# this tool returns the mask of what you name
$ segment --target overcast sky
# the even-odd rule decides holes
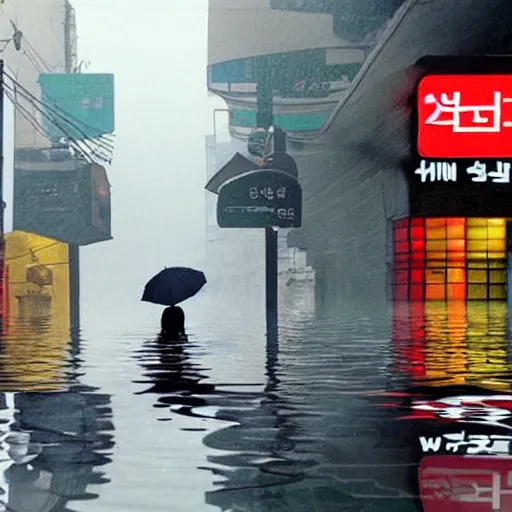
[[[208,97],[206,85],[207,45],[207,0],[150,0],[142,5],[121,0],[74,0],[79,38],[78,43],[79,59],[92,63],[86,72],[110,72],[115,74],[116,134],[114,161],[108,171],[112,186],[113,226],[114,240],[82,249],[83,307],[85,315],[94,311],[102,300],[110,308],[113,301],[131,301],[141,293],[141,286],[150,275],[167,265],[201,265],[204,257],[205,135],[212,132],[212,107],[222,105],[218,100]]]

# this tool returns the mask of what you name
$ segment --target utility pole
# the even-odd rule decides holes
[[[272,227],[265,227],[265,261],[266,283],[266,321],[267,343],[267,358],[273,361],[277,360],[278,346],[277,332],[278,324],[278,231]],[[258,65],[257,74],[257,128],[269,129],[273,124],[273,104],[274,72],[271,68],[268,56],[261,56],[257,58]]]
[[[0,138],[1,136],[0,145],[0,228],[1,246],[3,250],[4,244],[5,225],[4,218],[5,211],[4,194],[4,151],[5,149],[4,138],[4,83],[5,79],[4,74],[4,61],[0,59]],[[4,255],[2,250],[2,259]],[[3,268],[3,261],[2,263],[2,270]]]
[[[68,244],[69,278],[69,296],[70,318],[70,328],[72,333],[78,330],[80,326],[80,260],[79,245],[75,244]],[[72,8],[69,1],[65,1],[65,8],[64,33],[65,71],[69,74],[73,72],[71,40],[71,30]]]

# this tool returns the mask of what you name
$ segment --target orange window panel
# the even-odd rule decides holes
[[[444,230],[446,226],[446,219],[444,218],[426,218],[425,221],[425,225],[427,229],[434,228],[438,228],[442,227]]]
[[[447,242],[447,249],[449,252],[460,253],[464,253],[466,249],[466,240],[462,239],[448,239]]]
[[[447,219],[447,239],[455,239],[464,240],[466,237],[466,222],[464,218],[460,219],[459,218]]]
[[[446,296],[446,288],[444,284],[428,284],[426,287],[426,300],[445,300]]]
[[[447,275],[447,279],[448,283],[465,283],[466,281],[466,272],[464,269],[458,268],[449,268],[448,271]]]
[[[466,293],[466,283],[449,283],[447,286],[447,300],[464,300],[467,298]]]

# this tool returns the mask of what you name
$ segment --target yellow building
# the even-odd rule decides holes
[[[16,231],[6,235],[4,286],[5,299],[4,304],[4,347],[2,364],[0,368],[0,379],[10,391],[47,391],[61,389],[63,378],[63,363],[66,358],[70,337],[69,308],[69,279],[68,248],[66,244],[32,234]]]

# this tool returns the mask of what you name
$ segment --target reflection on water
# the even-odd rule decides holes
[[[185,414],[190,414],[193,408],[206,405],[207,401],[203,396],[211,393],[215,390],[214,385],[200,382],[206,378],[199,363],[192,361],[189,352],[198,347],[187,341],[170,341],[159,337],[154,340],[145,343],[143,347],[134,354],[146,370],[145,379],[133,382],[150,386],[137,394],[150,393],[159,395],[155,407],[169,407],[173,410]]]
[[[393,312],[369,315],[341,312],[335,317],[315,315],[308,283],[292,283],[282,288],[278,359],[265,358],[265,338],[254,331],[260,329],[251,299],[243,321],[232,321],[230,308],[223,302],[200,311],[201,324],[193,324],[188,342],[167,342],[156,338],[143,342],[137,333],[95,345],[93,351],[102,387],[133,382],[133,390],[116,390],[118,428],[127,441],[108,470],[113,446],[110,397],[82,384],[86,370],[78,339],[65,338],[49,317],[12,318],[0,351],[0,475],[1,499],[8,504],[6,510],[57,511],[80,506],[87,511],[87,501],[108,488],[116,500],[93,502],[90,509],[118,512],[154,493],[158,503],[147,510],[163,510],[177,494],[172,510],[283,511],[455,511],[506,510],[509,505],[509,465],[512,442],[512,404],[509,320],[506,306],[501,303],[455,303],[397,304]],[[109,481],[101,471],[123,471],[108,487],[99,485]],[[152,415],[143,408],[147,397],[156,414]],[[194,508],[186,502],[188,493],[196,498]],[[141,439],[127,436],[127,432],[140,432]],[[216,328],[208,323],[208,315],[215,319]],[[132,420],[143,414],[145,422]]]
[[[394,319],[393,349],[395,356],[395,370],[417,384],[440,386],[460,384],[474,385],[496,390],[511,390],[512,362],[510,348],[509,316],[507,304],[503,302],[495,302],[473,301],[474,302],[460,302],[400,303],[395,305]]]
[[[45,393],[15,393],[11,407],[15,410],[14,421],[10,426],[15,450],[18,454],[35,453],[35,458],[27,463],[27,455],[13,463],[4,461],[5,489],[6,510],[13,510],[21,512],[51,512],[65,511],[70,501],[95,499],[97,495],[86,492],[90,484],[103,484],[109,481],[98,468],[110,462],[109,451],[113,447],[111,415],[108,395],[99,394],[91,388],[84,387],[73,391]]]
[[[22,512],[50,512],[67,511],[71,502],[95,499],[97,495],[88,491],[88,486],[108,483],[108,479],[98,469],[110,462],[110,450],[113,445],[110,397],[89,386],[80,384],[80,367],[82,362],[79,356],[80,340],[71,338],[62,328],[58,317],[25,312],[9,318],[9,325],[0,343],[0,510]]]

